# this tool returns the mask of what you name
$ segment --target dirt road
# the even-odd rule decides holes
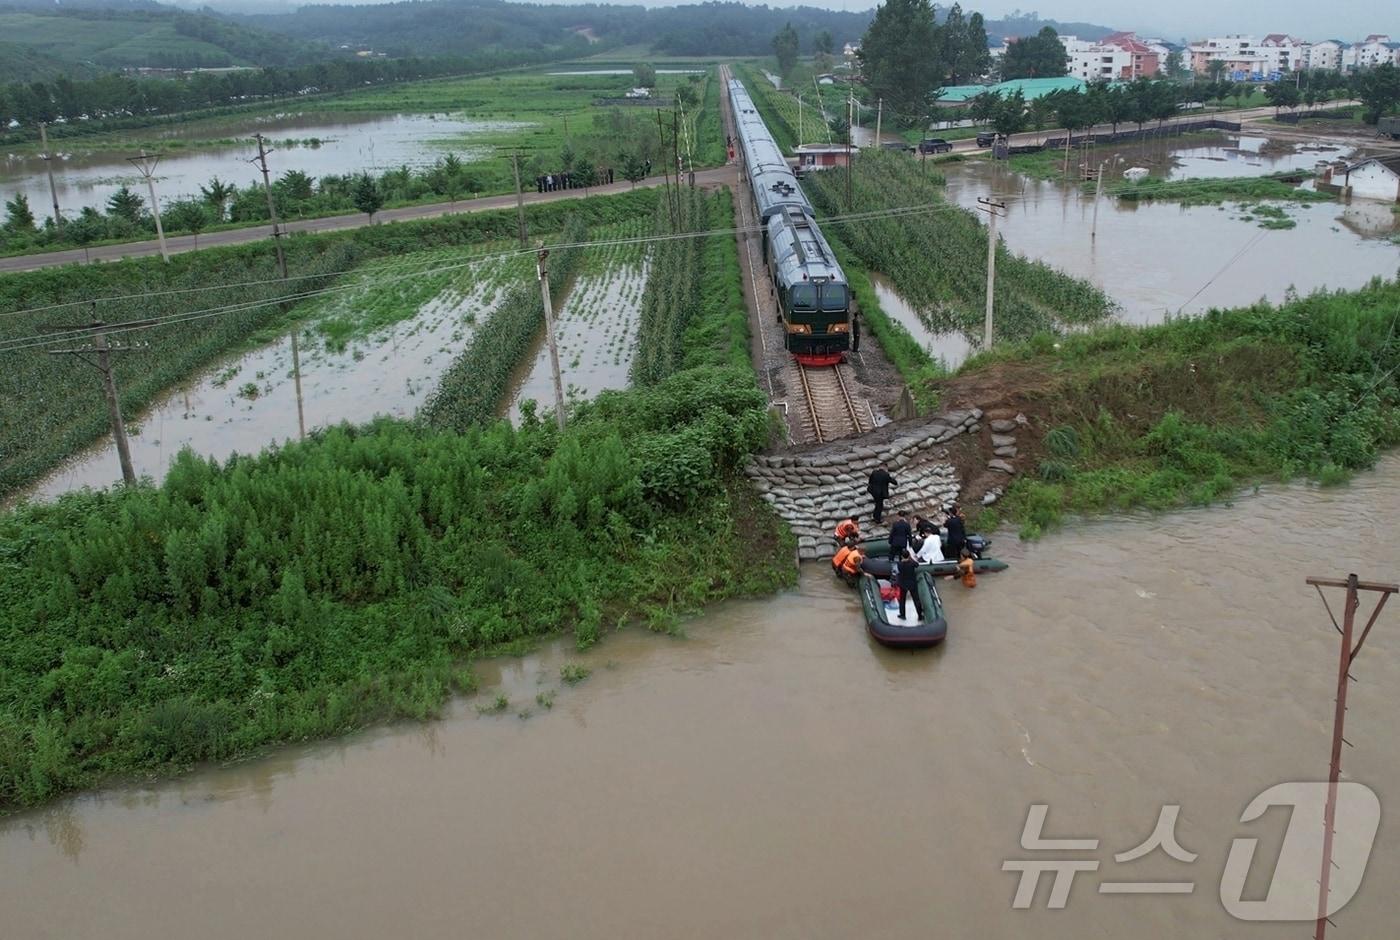
[[[515,195],[507,194],[453,202],[388,209],[377,213],[373,223],[362,213],[286,222],[282,228],[288,232],[330,232],[357,228],[370,224],[433,218],[449,214],[511,208],[515,205]],[[0,258],[0,274],[32,270],[86,261],[83,249],[69,249],[38,254]],[[270,224],[205,234],[198,238],[198,249],[247,243],[272,237]],[[153,240],[92,247],[87,253],[92,261],[108,261],[159,254],[159,243]],[[627,192],[633,184],[621,181],[607,185],[546,193],[526,193],[523,200],[528,204]],[[696,184],[702,186],[729,185],[735,177],[732,166],[696,171]],[[196,250],[195,236],[170,236],[166,241],[171,253]],[[664,178],[656,175],[638,183],[638,187],[658,187],[664,184]]]

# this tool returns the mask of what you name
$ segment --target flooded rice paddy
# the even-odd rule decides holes
[[[373,263],[350,277],[345,289],[323,299],[305,316],[299,333],[302,395],[306,431],[345,422],[360,423],[377,416],[411,417],[471,337],[476,326],[501,302],[503,287],[527,273],[528,258],[437,271],[453,252],[421,252],[396,261]],[[249,454],[298,437],[298,412],[289,336],[285,336],[214,367],[127,422],[132,459],[137,474],[160,480],[179,451],[187,446],[200,456],[224,459],[235,453]],[[101,488],[121,481],[114,443],[108,437],[49,476],[24,496],[47,499],[86,486]]]
[[[543,937],[998,938],[1291,938],[1309,935],[1309,924],[1236,922],[1221,907],[1218,887],[1233,838],[1259,837],[1261,857],[1247,885],[1263,894],[1288,812],[1241,824],[1243,807],[1272,784],[1325,777],[1338,640],[1305,576],[1346,574],[1393,580],[1400,555],[1400,459],[1393,457],[1346,488],[1275,487],[1217,509],[1079,524],[1029,546],[997,537],[1010,571],[943,589],[951,631],[944,647],[923,654],[887,651],[866,638],[855,596],[814,565],[795,589],[772,598],[719,605],[687,624],[684,640],[623,630],[583,655],[563,643],[482,667],[483,696],[508,695],[508,713],[482,717],[467,699],[440,722],[396,726],[196,772],[166,783],[109,788],[0,821],[0,900],[7,938],[203,938]],[[1335,918],[1340,936],[1390,937],[1400,876],[1400,739],[1390,731],[1400,696],[1400,615],[1387,610],[1357,661],[1348,717],[1347,778],[1374,786],[1386,810],[1360,893]],[[1065,910],[1047,911],[1047,875],[1030,910],[1011,909],[1018,876],[1002,869],[1005,859],[1069,857],[1100,863],[1075,877]],[[1195,862],[1174,861],[1160,851],[1130,863],[1113,859],[1147,839],[1165,803],[1181,806],[1174,835]],[[1095,850],[1028,852],[1018,844],[1032,803],[1049,804],[1044,837],[1099,839]],[[1109,881],[1186,882],[1191,894],[1100,894]],[[559,666],[573,660],[592,666],[593,676],[573,688],[559,682]]]
[[[460,116],[404,114],[294,113],[265,117],[201,122],[140,131],[144,138],[182,144],[163,155],[155,171],[157,191],[162,205],[182,198],[199,196],[199,188],[215,176],[243,187],[261,180],[251,160],[258,152],[250,136],[260,132],[271,139],[269,163],[274,179],[293,169],[315,177],[427,165],[450,151],[465,161],[482,159],[492,152],[490,145],[472,139],[529,126],[512,122],[467,120]],[[134,148],[92,150],[81,142],[56,141],[53,166],[60,207],[66,216],[78,214],[84,207],[105,208],[108,198],[125,184],[147,197],[143,179],[127,158],[139,152]],[[23,192],[38,216],[51,215],[51,200],[43,159],[35,153],[10,153],[0,159],[0,192],[6,199]]]
[[[590,252],[584,259],[584,269],[575,277],[562,304],[555,309],[555,332],[564,396],[570,402],[590,399],[603,390],[627,388],[635,352],[642,300],[651,267],[640,244],[616,244]],[[553,370],[542,329],[531,352],[522,359],[505,411],[512,422],[520,421],[522,403],[533,399],[540,412],[555,410]],[[644,234],[642,223],[626,223],[600,228],[596,238],[630,238]]]
[[[1095,221],[1095,197],[1075,182],[1030,179],[988,160],[943,164],[948,200],[975,211],[978,198],[996,198],[1008,206],[998,231],[1011,250],[1096,284],[1117,303],[1121,320],[1141,324],[1161,322],[1165,317],[1249,304],[1260,300],[1283,301],[1290,291],[1305,294],[1322,289],[1355,289],[1375,277],[1394,277],[1400,269],[1400,215],[1380,203],[1278,203],[1296,227],[1280,230],[1262,229],[1246,205],[1186,206],[1169,202],[1122,202],[1102,196]],[[1349,145],[1326,141],[1300,146],[1250,136],[1222,135],[1217,139],[1097,150],[1097,160],[1124,157],[1106,172],[1111,175],[1129,166],[1143,166],[1166,179],[1255,176],[1291,170],[1310,170],[1319,160],[1333,160],[1353,151]],[[907,327],[918,342],[954,367],[966,357],[981,337],[940,331],[879,277],[874,284],[884,310]],[[1071,152],[1071,166],[1080,156]]]

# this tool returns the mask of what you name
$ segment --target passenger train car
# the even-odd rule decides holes
[[[850,290],[844,274],[813,217],[813,211],[783,153],[767,129],[742,82],[731,80],[728,87],[741,159],[763,229],[764,258],[778,300],[780,321],[785,325],[785,347],[804,365],[834,365],[843,359],[851,341]]]

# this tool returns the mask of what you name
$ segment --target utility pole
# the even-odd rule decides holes
[[[55,180],[52,168],[52,162],[53,156],[49,149],[45,122],[39,122],[38,126],[40,134],[42,151],[41,156],[45,162],[53,209],[53,215],[55,226],[59,228],[63,225],[63,220],[60,212]]]
[[[880,147],[882,140],[882,121],[883,101],[882,97],[877,99],[877,121],[874,145]]]
[[[1325,940],[1333,845],[1338,787],[1341,770],[1341,753],[1348,686],[1351,679],[1350,668],[1390,596],[1400,591],[1400,586],[1392,583],[1361,582],[1353,572],[1344,579],[1307,577],[1306,582],[1316,588],[1334,625],[1341,635],[1341,643],[1336,692],[1328,793],[1324,815],[1323,842],[1318,907],[1314,940]],[[1359,604],[1359,595],[1362,591],[1380,594],[1359,639],[1353,647],[1354,620]],[[1345,588],[1346,594],[1342,625],[1338,627],[1322,592],[1323,587]]]
[[[1094,203],[1093,221],[1091,228],[1091,242],[1096,240],[1096,232],[1100,198],[1101,196],[1103,175],[1105,168],[1111,161],[1115,162],[1118,158],[1119,154],[1115,154],[1111,157],[1105,158],[1100,164],[1097,175]]]
[[[261,133],[253,135],[258,147],[258,156],[248,161],[257,164],[260,168],[272,227],[272,231],[278,266],[281,277],[285,280],[288,276],[287,266],[281,240],[282,233],[270,184],[270,175],[266,157],[272,151],[265,146],[265,139]]]
[[[257,163],[260,169],[272,227],[273,239],[278,268],[283,281],[288,280],[288,268],[282,242],[282,231],[270,182],[270,174],[267,162],[267,154],[273,151],[265,147],[265,139],[261,133],[253,135],[258,147],[258,156],[248,162]],[[299,344],[297,327],[293,325],[290,331],[290,345],[292,360],[294,385],[297,407],[299,439],[305,439],[304,403],[301,380],[299,356]]]
[[[515,186],[518,223],[518,236],[521,248],[525,250],[528,246],[527,239],[527,233],[520,173],[519,158],[519,151],[512,153],[512,162]]]
[[[557,347],[547,266],[548,250],[541,245],[537,257],[537,271],[541,287],[548,349],[550,357],[555,398],[557,423],[561,432],[565,427],[565,407],[561,373]]]
[[[675,204],[672,198],[669,171],[667,167],[667,162],[664,157],[665,131],[659,108],[656,112],[658,130],[659,148],[661,152],[659,156],[663,167],[663,175],[668,215],[673,230],[677,229],[677,221],[675,213]],[[679,185],[679,178],[676,183]]]
[[[996,219],[1005,212],[1006,207],[1004,203],[983,197],[978,197],[978,208],[988,213],[988,246],[986,300],[984,324],[983,350],[991,349],[993,338],[994,296],[996,249]]]
[[[848,92],[848,115],[846,141],[846,208],[848,212],[852,211],[852,178],[853,170],[851,149],[852,145],[852,125],[854,96],[852,92]]]
[[[127,158],[141,173],[146,180],[161,253],[163,260],[169,262],[169,254],[166,243],[154,183],[154,171],[160,156],[149,156],[143,148],[139,157]]]
[[[803,96],[800,92],[797,96],[799,107],[799,112],[798,145],[802,145],[804,138],[804,111]]]
[[[120,409],[120,405],[110,357],[112,352],[125,352],[145,348],[144,344],[140,346],[121,345],[113,346],[108,343],[103,327],[103,321],[94,319],[85,328],[94,331],[88,334],[93,339],[91,346],[49,351],[51,355],[73,355],[98,370],[102,378],[104,396],[108,410],[112,434],[116,445],[123,481],[126,486],[136,486],[137,480],[131,458],[128,439]],[[155,321],[148,320],[137,323],[122,323],[123,328],[139,325],[149,325]],[[95,360],[87,358],[89,354],[95,354]]]

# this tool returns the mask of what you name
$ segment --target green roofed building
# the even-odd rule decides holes
[[[1028,102],[1052,93],[1062,91],[1081,91],[1087,88],[1088,83],[1080,78],[1069,76],[1062,77],[1013,79],[990,87],[987,91],[999,95],[1014,95],[1018,90]]]
[[[936,92],[934,104],[940,107],[951,107],[964,105],[979,95],[988,91],[991,86],[975,84],[970,85],[946,86],[941,88]]]

